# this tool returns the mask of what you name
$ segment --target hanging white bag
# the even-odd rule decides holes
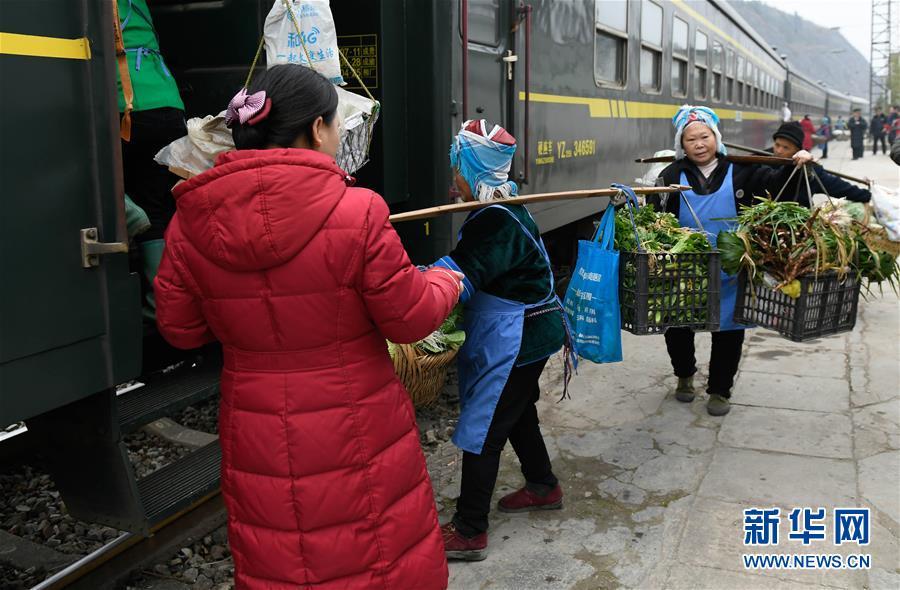
[[[873,184],[871,191],[871,201],[877,220],[885,229],[890,240],[896,242],[900,242],[900,190],[891,189],[881,185]]]
[[[275,0],[264,24],[265,48],[268,68],[279,64],[293,63],[309,66],[327,78],[334,84],[341,85],[345,83],[341,74],[336,29],[328,0]]]

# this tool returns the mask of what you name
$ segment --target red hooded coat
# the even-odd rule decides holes
[[[458,299],[458,285],[449,274],[439,271],[420,272],[410,262],[388,219],[388,207],[374,191],[346,187],[346,176],[331,157],[306,149],[235,151],[220,156],[213,169],[174,188],[178,211],[168,228],[166,249],[155,284],[158,326],[172,345],[190,349],[217,338],[224,347],[219,433],[223,455],[222,481],[237,588],[321,588],[444,589],[448,574],[435,507],[410,399],[394,373],[384,338],[403,343],[419,340],[437,328]]]
[[[802,149],[806,150],[808,151],[812,149],[813,145],[812,135],[815,133],[815,126],[809,118],[805,118],[801,120],[801,126],[803,130],[804,134]]]

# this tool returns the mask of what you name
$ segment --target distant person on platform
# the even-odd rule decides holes
[[[845,120],[842,116],[839,116],[838,119],[835,124],[834,128],[837,130],[843,131],[847,129],[847,124]]]
[[[824,138],[824,142],[820,146],[822,153],[822,158],[825,159],[828,157],[828,143],[832,136],[832,130],[829,116],[824,116],[821,124],[817,131],[818,135]]]
[[[808,151],[812,150],[813,144],[812,136],[816,130],[809,114],[805,114],[800,123],[803,132],[802,149]]]
[[[782,111],[782,122],[790,122],[792,115],[792,113],[787,102],[784,101]]]
[[[867,121],[861,117],[861,109],[858,108],[853,110],[852,115],[848,123],[848,127],[851,135],[852,160],[856,160],[863,157],[864,147],[864,138],[867,127]]]
[[[900,130],[900,106],[896,105],[891,105],[889,115],[888,113],[887,121],[889,128],[888,142],[892,147],[898,134],[898,130]]]
[[[860,202],[868,202],[871,198],[870,191],[853,185],[827,172],[820,165],[812,164],[815,173],[821,181],[821,185],[814,178],[810,178],[810,188],[814,194],[824,192],[834,198],[845,198],[851,201]],[[774,141],[772,151],[775,156],[785,158],[793,158],[801,149],[803,138],[803,131],[799,123],[795,122],[783,123],[772,137]],[[810,199],[806,187],[806,181],[797,173],[788,183],[782,192],[781,199],[790,199],[806,207],[810,207]]]
[[[887,153],[885,126],[887,123],[887,118],[883,113],[881,108],[876,108],[870,124],[870,132],[873,142],[872,147],[873,151],[873,155],[877,155],[877,148],[880,141],[883,154]]]

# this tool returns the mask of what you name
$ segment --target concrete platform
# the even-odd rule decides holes
[[[689,405],[673,399],[674,380],[662,337],[624,337],[625,362],[611,365],[583,364],[570,389],[573,399],[559,403],[560,364],[554,360],[544,375],[544,395],[539,408],[547,444],[565,492],[563,510],[526,514],[491,513],[489,558],[479,563],[451,563],[451,588],[460,590],[581,589],[620,588],[723,589],[900,588],[900,300],[892,293],[863,302],[855,331],[804,344],[793,343],[761,329],[749,332],[733,399],[734,411],[720,419],[705,413],[705,394]],[[780,546],[744,547],[743,509],[779,507],[785,515],[794,507],[821,507],[831,513],[837,507],[869,507],[872,511],[870,545],[834,545],[831,529],[825,541],[814,541],[808,546],[787,538],[790,522],[783,516]],[[744,553],[871,554],[872,564],[869,570],[756,570],[743,567]],[[849,161],[849,144],[834,143],[826,165],[898,186],[900,171],[885,155]],[[494,499],[523,485],[514,454],[507,447]],[[440,487],[438,500],[444,521],[452,515],[459,474]],[[709,335],[698,337],[698,360],[708,361]]]

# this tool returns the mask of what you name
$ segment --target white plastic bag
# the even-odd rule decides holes
[[[634,179],[634,186],[647,187],[657,186],[661,172],[671,163],[667,162],[659,162],[657,163],[645,164],[646,170],[642,177]],[[676,151],[669,149],[654,152],[653,157],[666,157],[670,156],[674,157]],[[641,206],[645,205],[647,199],[646,195],[637,195],[638,201]],[[625,198],[613,198],[613,204],[618,205],[625,202]],[[666,199],[668,194],[663,194],[661,198]]]
[[[209,115],[202,118],[192,118],[187,121],[187,135],[171,143],[158,152],[154,158],[157,163],[169,167],[183,170],[193,175],[198,175],[214,166],[215,159],[219,154],[234,149],[234,143],[231,130],[226,127],[224,119],[225,110],[214,116]]]
[[[192,175],[198,175],[213,167],[216,158],[219,154],[235,148],[231,130],[225,126],[224,118],[225,110],[214,117],[193,118],[187,121],[188,134],[166,146],[156,154],[155,161],[162,165],[186,171]],[[336,158],[338,165],[349,174],[355,174],[368,160],[368,148],[380,108],[379,102],[336,87],[338,95],[338,115],[341,119],[341,141]]]
[[[336,87],[338,98],[338,115],[342,120],[341,133],[341,142],[335,159],[338,165],[349,174],[355,174],[368,160],[368,151],[374,129],[380,110],[379,103],[368,98]]]
[[[343,86],[344,82],[341,74],[336,31],[328,0],[288,0],[293,18],[286,7],[284,0],[275,0],[264,24],[265,47],[268,67],[279,64],[294,63],[308,66],[307,52],[312,63],[312,68],[335,84]],[[293,19],[300,27],[299,35]]]
[[[886,230],[890,240],[896,242],[900,242],[900,190],[892,189],[877,184],[873,184],[871,191],[872,196],[871,201],[877,220]]]

